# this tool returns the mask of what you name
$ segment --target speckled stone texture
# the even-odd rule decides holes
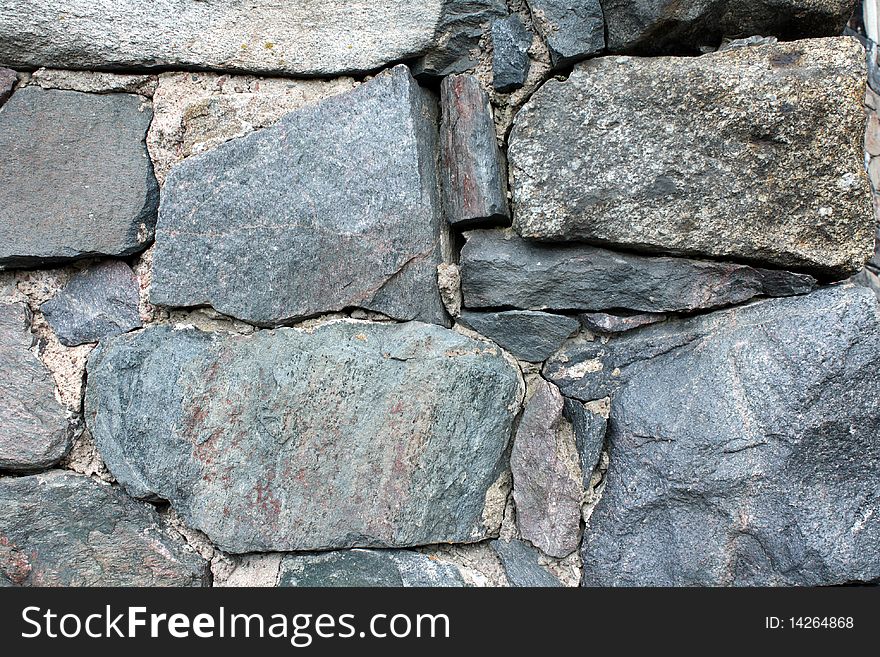
[[[457,567],[450,564],[441,563],[425,554],[402,550],[372,550],[356,549],[318,554],[286,555],[281,562],[278,585],[293,587],[464,587],[465,582]]]
[[[0,107],[4,104],[12,94],[14,88],[17,82],[17,76],[15,72],[9,69],[0,67]]]
[[[533,35],[525,26],[519,15],[513,14],[502,19],[495,20],[492,25],[491,35],[493,48],[492,69],[492,85],[498,91],[504,93],[512,92],[522,87],[527,79],[530,66],[530,60],[528,52],[533,42]]]
[[[563,68],[588,56],[600,53],[605,48],[605,26],[602,7],[599,0],[527,0],[535,25],[545,40],[549,50],[552,63],[555,68]]]
[[[487,493],[501,474],[521,391],[519,373],[490,343],[479,342],[443,328],[420,323],[378,324],[351,321],[330,323],[314,329],[261,331],[249,336],[226,336],[198,331],[153,328],[103,341],[89,360],[85,419],[112,474],[134,496],[156,495],[170,501],[189,525],[202,531],[222,549],[233,552],[316,550],[350,547],[395,547],[481,540],[497,532],[500,518],[484,513]]]
[[[514,226],[523,237],[542,240],[588,240],[639,249],[742,259],[842,278],[860,269],[872,252],[875,223],[863,161],[865,76],[864,49],[854,38],[842,37],[739,48],[693,58],[597,58],[577,66],[566,82],[551,80],[542,87],[518,114],[510,141],[509,158],[515,209]]]

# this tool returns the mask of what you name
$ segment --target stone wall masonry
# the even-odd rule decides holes
[[[866,81],[864,37],[842,36],[853,0],[572,1],[526,0],[355,2],[11,0],[0,6],[0,585],[513,587],[875,584],[880,582],[880,260],[875,253],[880,192],[880,99]]]

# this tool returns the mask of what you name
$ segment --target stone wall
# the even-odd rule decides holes
[[[872,186],[880,190],[880,100],[866,85],[866,42],[851,0],[702,1],[542,0],[291,2],[204,0],[8,0],[0,15],[0,585],[338,586],[823,585],[880,581],[880,320]]]

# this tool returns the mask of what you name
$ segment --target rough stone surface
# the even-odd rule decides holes
[[[279,586],[302,587],[464,587],[465,582],[455,565],[440,562],[424,554],[403,550],[357,550],[299,555],[286,555],[281,562]]]
[[[419,76],[441,77],[474,69],[478,65],[480,53],[480,44],[485,34],[489,32],[492,21],[508,13],[505,0],[443,0],[441,13],[433,40],[433,46],[429,51],[414,62],[413,71]]]
[[[444,201],[447,220],[454,225],[465,225],[485,221],[501,221],[509,224],[510,216],[507,199],[506,165],[497,142],[491,105],[488,96],[475,76],[469,75],[446,76],[441,85],[441,103],[442,111],[441,144]]]
[[[0,107],[4,104],[12,94],[13,90],[17,83],[17,76],[15,71],[0,67]]]
[[[27,83],[45,89],[53,89],[75,91],[90,93],[126,93],[137,94],[148,98],[152,98],[158,83],[157,75],[113,73],[94,71],[73,71],[61,69],[53,69],[41,68],[34,72]]]
[[[516,587],[558,587],[562,586],[561,582],[540,564],[541,552],[523,541],[515,539],[509,540],[500,539],[491,542],[490,545],[501,561],[506,576],[511,586]]]
[[[666,323],[622,336],[588,356],[590,348],[569,350],[564,369],[548,364],[545,374],[574,396],[587,391],[586,380],[594,379],[613,392],[609,430],[610,460],[605,490],[589,521],[583,545],[584,583],[595,585],[826,585],[880,578],[880,441],[880,401],[876,394],[880,361],[880,323],[876,298],[869,290],[848,285],[823,289],[804,297],[771,300],[684,321]]]
[[[287,2],[272,0],[251,0],[247,3],[235,2],[195,2],[191,0],[48,0],[35,3],[24,0],[9,0],[0,7],[0,62],[27,69],[43,66],[86,70],[91,69],[147,68],[170,69],[205,68],[217,70],[333,77],[341,73],[369,71],[422,53],[433,46],[442,13],[451,0],[426,0],[416,3],[405,0],[370,0]]]
[[[595,333],[612,334],[620,333],[644,326],[657,323],[665,320],[667,315],[660,313],[645,313],[621,316],[604,313],[583,313],[579,317],[582,324],[586,329]]]
[[[535,385],[534,393],[527,403],[516,434],[511,455],[511,469],[514,481],[513,496],[516,504],[517,524],[522,536],[550,556],[565,557],[576,550],[580,542],[580,507],[583,494],[583,475],[580,468],[572,426],[563,419],[563,399],[556,386],[541,379]]]
[[[142,325],[138,311],[139,295],[138,284],[130,267],[122,261],[112,260],[91,266],[74,276],[60,292],[40,307],[50,326],[62,344],[72,346],[93,342],[138,328]]]
[[[503,458],[521,395],[519,372],[492,347],[437,326],[417,323],[383,324],[347,321],[306,329],[281,329],[237,337],[159,327],[102,341],[89,360],[85,418],[111,473],[136,497],[154,494],[168,500],[190,526],[204,532],[219,547],[230,552],[317,550],[350,547],[399,547],[446,542],[473,542],[497,533],[502,508],[484,517],[487,497],[503,470]]]
[[[582,244],[552,244],[531,242],[517,237],[512,231],[476,230],[465,234],[467,241],[461,253],[462,290],[465,307],[470,309],[508,307],[536,310],[575,310],[602,311],[616,309],[647,312],[683,311],[718,307],[740,303],[756,296],[782,296],[808,293],[816,282],[810,275],[750,267],[746,265],[672,257],[654,257],[614,251]]]
[[[17,478],[0,478],[0,586],[202,586],[208,584],[208,564],[178,538],[173,538],[159,514],[148,506],[130,499],[119,490],[96,482],[85,476],[63,471],[53,471],[48,473]]]
[[[841,34],[853,11],[854,0],[773,0],[758,2],[751,0],[693,0],[683,3],[672,0],[602,0],[608,31],[608,48],[613,52],[630,52],[645,54],[697,52],[700,46],[718,47],[724,37],[748,37],[758,34],[778,37],[787,40],[809,37],[836,36]]]
[[[152,112],[141,97],[129,94],[104,95],[28,87],[18,90],[0,110],[0,267],[21,267],[97,255],[128,255],[143,249],[152,236],[158,202],[158,188],[144,143]]]
[[[564,398],[563,415],[571,424],[575,437],[575,442],[580,461],[583,489],[589,488],[592,475],[598,464],[606,439],[609,409],[607,403],[585,403],[572,399]]]
[[[184,161],[166,178],[157,231],[150,302],[166,306],[210,305],[224,314],[265,326],[353,307],[380,312],[396,319],[448,323],[437,285],[437,266],[444,259],[445,240],[436,169],[437,149],[436,107],[429,93],[418,86],[405,67],[399,66],[350,92],[292,112],[272,126]]]
[[[651,250],[739,259],[813,271],[840,278],[859,270],[871,254],[875,225],[863,162],[865,74],[865,51],[855,38],[842,37],[735,49],[691,58],[602,57],[577,66],[567,81],[549,80],[518,114],[508,149],[517,230],[523,237],[546,240],[583,240]]]
[[[0,469],[17,470],[32,470],[51,466],[60,460],[70,448],[70,435],[64,407],[58,399],[51,374],[31,349],[36,340],[30,329],[30,316],[25,303],[0,303]]]
[[[492,60],[493,86],[498,92],[507,93],[520,88],[526,83],[530,66],[530,58],[528,52],[533,40],[533,35],[525,26],[519,15],[513,14],[502,19],[495,20],[492,25],[492,35],[493,55]]]
[[[565,340],[578,331],[580,324],[576,319],[562,315],[531,311],[507,311],[492,313],[463,311],[458,319],[462,324],[491,339],[518,359],[530,362],[542,362],[560,348]]]
[[[356,84],[352,78],[335,78],[331,80],[302,80],[197,72],[175,72],[159,74],[157,88],[153,96],[154,117],[147,136],[147,143],[159,183],[163,183],[171,167],[188,157],[205,152],[221,144],[273,124],[292,111],[354,88]]]
[[[562,68],[588,56],[600,53],[605,48],[605,24],[600,0],[527,0],[535,24],[548,46],[552,63],[555,68]]]

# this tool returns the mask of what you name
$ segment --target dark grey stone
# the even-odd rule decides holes
[[[17,83],[17,76],[15,71],[0,67],[0,106],[2,106],[9,98],[12,94],[13,90]]]
[[[65,471],[52,472],[24,477],[0,479],[0,586],[209,586],[209,570],[207,562],[179,539],[175,539],[159,514],[151,506],[131,500],[120,489],[96,482],[88,477]]]
[[[853,12],[854,0],[693,0],[683,3],[673,0],[601,0],[607,22],[609,50],[613,52],[631,52],[641,54],[680,53],[696,53],[701,46],[717,47],[725,37],[749,37],[757,34],[778,37],[783,40],[840,35]]]
[[[602,7],[599,0],[527,0],[534,23],[547,44],[554,68],[562,68],[586,57],[600,53],[605,47],[605,24]]]
[[[260,325],[271,325],[353,306],[379,312],[398,319],[448,324],[437,285],[437,266],[443,259],[446,226],[440,208],[437,170],[437,107],[432,95],[415,84],[406,67],[399,66],[352,90],[290,113],[276,124],[188,159],[171,171],[163,190],[155,253],[151,302],[165,306],[210,305],[225,314]]]
[[[528,76],[530,65],[530,59],[528,53],[533,41],[533,35],[524,25],[521,18],[515,13],[502,19],[495,20],[492,25],[493,59],[492,57],[493,86],[498,92],[505,93],[517,90],[523,86]]]
[[[461,271],[464,306],[468,309],[510,307],[537,310],[572,311],[602,311],[620,309],[645,312],[681,311],[720,307],[740,303],[756,296],[781,296],[808,293],[816,284],[810,275],[756,268],[740,264],[671,257],[654,257],[614,251],[583,244],[552,244],[531,242],[518,237],[511,231],[474,230],[464,234],[467,240],[461,254]]]
[[[144,141],[153,112],[143,98],[132,94],[94,94],[27,87],[17,91],[0,109],[0,268],[31,266],[98,255],[128,255],[144,249],[152,238],[159,198],[158,187]]]
[[[453,225],[465,225],[484,222],[509,224],[510,218],[507,197],[506,165],[497,142],[492,110],[488,96],[473,75],[455,75],[446,77],[441,84],[442,123],[441,128],[441,157],[446,218]]]
[[[666,320],[668,316],[661,313],[643,313],[622,316],[596,312],[594,313],[584,313],[579,316],[582,325],[588,330],[595,333],[612,334],[619,333]]]
[[[507,14],[508,9],[505,0],[443,0],[440,18],[435,30],[432,48],[424,55],[416,59],[413,65],[413,73],[418,76],[443,77],[451,74],[462,73],[474,69],[478,64],[480,40],[488,32],[493,21]]]
[[[31,470],[48,467],[58,462],[70,448],[69,428],[65,409],[56,396],[56,390],[51,373],[31,350],[37,341],[30,330],[30,315],[24,303],[0,303],[0,469],[15,470]]]
[[[541,553],[535,548],[520,540],[502,540],[491,541],[490,546],[500,559],[508,581],[512,587],[562,587],[561,582],[540,564]]]
[[[609,427],[610,462],[604,493],[590,518],[583,543],[585,585],[829,585],[880,579],[880,414],[880,320],[876,298],[869,290],[848,285],[825,288],[803,297],[771,300],[706,316],[650,327],[609,341],[612,353],[602,368],[569,366],[568,377],[616,378]]]
[[[521,536],[550,556],[562,558],[574,552],[580,544],[581,530],[581,504],[584,492],[582,483],[584,478],[571,425],[563,421],[563,398],[555,385],[541,379],[535,383],[534,393],[525,406],[516,434],[510,459],[517,524]]]
[[[282,559],[278,585],[289,587],[462,587],[466,584],[458,568],[450,564],[442,563],[424,554],[403,550],[376,550],[356,549],[318,554],[287,555]]]
[[[589,488],[592,475],[599,462],[606,438],[608,419],[597,409],[591,408],[586,404],[573,399],[564,398],[563,415],[572,425],[583,477],[582,482],[584,490]]]
[[[532,311],[506,311],[491,313],[463,311],[457,319],[461,324],[491,339],[518,359],[530,362],[542,362],[560,348],[565,340],[577,332],[580,326],[578,320],[562,315]]]
[[[89,359],[85,420],[111,473],[134,495],[166,498],[187,522],[228,552],[318,550],[354,547],[395,547],[483,540],[496,531],[501,518],[483,517],[487,492],[501,474],[521,391],[518,371],[494,347],[443,328],[422,323],[386,324],[344,321],[309,329],[281,329],[240,336],[156,327],[103,340]]]
[[[733,49],[697,57],[669,58],[603,57],[579,64],[566,81],[549,80],[516,116],[509,147],[510,175],[515,210],[514,227],[524,238],[551,241],[584,241],[631,249],[752,262],[843,278],[861,269],[872,252],[876,226],[864,161],[865,52],[855,38],[843,37]],[[780,89],[797,89],[797,93],[781,93]]]
[[[93,265],[73,276],[59,293],[40,307],[50,326],[63,345],[72,346],[93,342],[129,331],[142,326],[138,310],[139,294],[138,283],[130,267],[123,262],[114,260]]]

